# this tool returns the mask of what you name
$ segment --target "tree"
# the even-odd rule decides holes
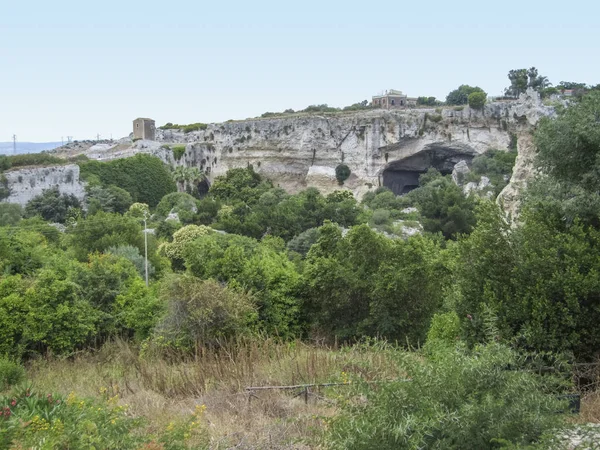
[[[600,108],[600,91],[594,91],[583,97],[581,101],[571,107],[561,110],[557,119],[544,118],[540,123],[535,135],[535,142],[538,149],[538,162],[543,170],[553,178],[559,181],[583,188],[587,193],[597,195],[600,191],[600,127],[598,127],[598,112]]]
[[[21,219],[23,215],[23,210],[19,204],[9,203],[0,203],[0,227],[7,226],[12,226],[17,224]]]
[[[527,69],[514,69],[509,71],[508,75],[511,85],[505,89],[505,95],[513,97],[518,97],[520,94],[525,92],[527,88],[531,88],[539,92],[552,85],[548,80],[547,77],[539,75],[538,70],[534,67]]]
[[[52,222],[65,223],[68,213],[71,208],[80,208],[81,205],[78,199],[72,194],[61,194],[58,187],[43,190],[43,193],[31,199],[27,204],[25,210],[25,216],[28,217],[40,216],[45,220]]]
[[[170,277],[164,281],[161,296],[164,302],[168,303],[168,312],[157,328],[158,342],[162,345],[185,351],[193,351],[197,346],[216,345],[225,340],[252,333],[252,326],[256,319],[256,309],[251,296],[227,288],[214,281],[203,281],[189,275]]]
[[[465,196],[461,188],[452,181],[450,176],[442,177],[434,168],[427,173],[422,175],[420,181],[421,187],[410,192],[406,197],[415,204],[423,218],[422,223],[425,231],[433,233],[441,232],[446,239],[456,239],[461,234],[469,234],[477,221],[474,212],[476,201],[473,196]]]
[[[470,94],[469,93],[468,99],[468,103],[471,108],[478,109],[482,109],[484,106],[486,102],[486,98],[487,96],[485,92],[481,91],[477,91]]]
[[[481,88],[476,86],[474,87],[467,85],[461,85],[456,89],[452,91],[447,95],[446,99],[446,103],[450,105],[466,105],[468,102],[468,96],[474,92],[485,92]]]

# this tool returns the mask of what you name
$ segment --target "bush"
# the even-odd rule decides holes
[[[343,185],[344,181],[348,179],[351,173],[351,172],[350,168],[346,165],[345,164],[341,164],[336,167],[335,171],[337,180],[340,185]]]
[[[560,382],[553,376],[542,377],[533,371],[523,370],[521,357],[509,348],[496,344],[488,344],[470,352],[461,347],[455,350],[444,349],[433,359],[423,359],[409,353],[398,355],[398,363],[410,381],[398,381],[374,385],[358,381],[348,400],[342,403],[342,413],[332,419],[326,435],[327,449],[368,449],[391,450],[424,448],[474,450],[498,448],[549,448],[544,439],[556,434],[565,419],[556,412],[566,410],[566,405],[557,399],[553,387]]]
[[[186,150],[186,146],[184,145],[178,145],[171,148],[173,155],[174,159],[177,161],[181,160]]]
[[[94,174],[104,186],[115,185],[129,192],[134,202],[145,203],[152,207],[156,206],[165,195],[177,190],[169,169],[160,159],[149,155],[138,154],[130,158],[123,158],[105,162],[92,161],[80,163],[82,177],[86,180]]]
[[[24,380],[25,376],[25,371],[23,367],[19,364],[5,357],[0,356],[0,391],[6,390],[12,386],[20,383]]]
[[[30,388],[23,388],[0,398],[0,448],[71,449],[93,449],[128,450],[151,449],[178,450],[189,448],[207,449],[209,444],[208,433],[202,419],[204,408],[197,407],[196,412],[176,425],[172,424],[164,429],[146,430],[142,420],[132,417],[125,407],[116,405],[116,397],[104,401],[77,397],[72,393],[65,397],[54,394],[41,394]]]
[[[211,232],[211,228],[201,225],[188,225],[181,228],[174,233],[172,242],[164,245],[163,249],[164,253],[173,263],[176,267],[183,268],[182,266],[185,252],[189,245],[198,238]]]
[[[477,109],[481,109],[485,106],[487,96],[485,92],[481,91],[475,91],[477,92],[472,92],[468,97],[468,103],[471,108]]]
[[[188,275],[173,277],[165,280],[161,295],[163,301],[168,302],[168,314],[158,326],[155,341],[172,348],[191,351],[198,345],[216,345],[221,341],[238,337],[250,333],[257,317],[256,308],[250,296],[224,287],[212,280],[204,281]]]
[[[19,204],[7,203],[0,203],[0,227],[7,226],[13,226],[17,224],[21,219],[23,215],[23,210]]]
[[[45,165],[60,165],[69,163],[67,160],[51,155],[47,153],[30,153],[26,154],[12,155],[7,157],[12,167],[34,166]]]
[[[78,199],[72,194],[60,194],[58,186],[43,191],[43,193],[31,199],[27,204],[25,208],[25,217],[41,216],[44,220],[52,222],[64,223],[68,216],[70,208],[80,208],[81,205]]]

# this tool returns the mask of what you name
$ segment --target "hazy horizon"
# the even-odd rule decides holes
[[[21,142],[58,142],[70,135],[75,140],[128,136],[135,117],[152,117],[159,126],[165,123],[217,122],[255,117],[267,111],[296,110],[323,103],[339,107],[362,101],[383,90],[393,88],[414,96],[434,96],[443,100],[449,91],[463,84],[479,85],[490,95],[500,95],[508,84],[507,71],[534,66],[554,84],[564,80],[599,84],[600,62],[592,56],[597,53],[598,28],[595,22],[600,6],[596,3],[578,0],[570,3],[568,10],[509,0],[492,9],[474,1],[416,3],[407,5],[394,2],[355,6],[346,2],[304,2],[300,5],[263,0],[252,4],[179,2],[176,8],[135,1],[125,3],[112,0],[94,4],[60,0],[33,6],[15,2],[5,6],[0,21],[0,56],[4,64],[0,82],[0,141],[10,142],[14,133]]]

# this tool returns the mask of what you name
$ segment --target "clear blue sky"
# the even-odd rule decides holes
[[[431,95],[441,98],[462,83],[478,85],[492,95],[500,94],[507,85],[506,75],[509,69],[535,66],[555,84],[563,80],[600,84],[600,30],[598,23],[600,4],[597,0],[560,2],[534,0],[474,1],[298,1],[160,1],[20,1],[3,2],[0,13],[0,141],[9,141],[14,132],[20,141],[55,141],[68,134],[78,139],[127,135],[131,130],[131,121],[138,116],[152,117],[159,123],[213,122],[257,116],[264,112],[303,108],[319,102],[341,107],[367,98],[383,89],[401,89],[410,96]]]

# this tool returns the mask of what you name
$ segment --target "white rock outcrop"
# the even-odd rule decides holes
[[[78,165],[74,164],[66,164],[68,165],[41,167],[21,168],[9,170],[4,172],[10,192],[9,196],[3,200],[3,202],[12,203],[17,203],[24,206],[34,197],[41,194],[44,190],[56,187],[58,187],[60,194],[72,194],[82,202],[85,197],[85,189],[84,185],[80,180],[80,170]]]

